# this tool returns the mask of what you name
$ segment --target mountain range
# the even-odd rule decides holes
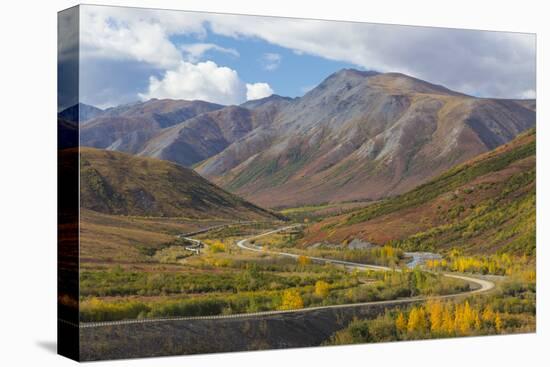
[[[170,100],[159,100],[153,99],[142,103],[138,103],[107,109],[92,119],[85,122],[82,127],[80,133],[81,145],[104,149],[121,151],[136,154],[142,149],[145,143],[167,128],[200,114],[222,108],[221,105],[200,101]]]
[[[344,69],[331,75],[302,97],[294,99],[275,95],[236,106],[223,106],[201,101],[154,100],[108,109],[81,123],[80,137],[82,145],[171,161],[194,169],[201,175],[225,189],[261,206],[274,208],[318,203],[360,200],[376,200],[406,192],[456,165],[508,142],[535,124],[536,101],[472,97],[402,74]]]

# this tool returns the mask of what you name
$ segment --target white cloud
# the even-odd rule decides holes
[[[260,82],[261,83],[248,84],[247,82],[246,87],[246,99],[248,100],[252,100],[259,99],[271,96],[274,92],[270,85],[266,83]]]
[[[150,77],[149,87],[147,93],[139,94],[140,98],[144,100],[152,98],[167,98],[193,100],[201,100],[223,104],[239,104],[245,99],[245,88],[236,71],[227,67],[221,67],[212,61],[200,62],[196,64],[190,63],[185,61],[181,61],[178,67],[172,70],[168,70],[160,80],[155,77]]]
[[[245,101],[250,87],[254,96],[273,92],[267,83],[245,84],[239,77],[237,71],[217,64],[211,61],[199,62],[208,51],[220,52],[239,57],[239,53],[234,49],[222,47],[212,43],[200,42],[182,45],[177,48],[170,38],[173,35],[193,35],[200,40],[205,38],[206,34],[205,22],[208,17],[204,14],[144,9],[95,6],[82,6],[80,23],[81,27],[80,46],[81,56],[86,59],[123,60],[142,62],[163,71],[164,75],[160,78],[150,76],[147,92],[137,94],[140,99],[161,98],[186,99],[191,100],[198,99],[223,104],[239,104]]]
[[[266,83],[245,84],[239,77],[237,71],[227,67],[219,66],[213,61],[200,62],[195,64],[185,61],[181,61],[177,68],[166,71],[161,79],[150,77],[148,91],[138,95],[143,100],[154,98],[166,98],[192,100],[201,100],[226,105],[239,104],[249,99],[262,98],[273,94],[272,88]]]
[[[310,54],[332,60],[347,62],[368,69],[401,72],[463,92],[488,97],[520,97],[526,90],[533,89],[535,82],[535,38],[533,34],[512,33],[423,27],[281,18],[247,17],[245,21],[237,16],[226,16],[216,15],[209,22],[214,33],[239,39],[250,37],[260,38],[270,43],[293,50],[296,55]]]
[[[177,48],[170,39],[174,35],[194,36],[203,42],[209,32],[241,40],[256,38],[291,50],[298,55],[312,55],[353,64],[363,68],[404,73],[463,92],[489,97],[518,97],[535,87],[535,37],[531,34],[511,33],[360,23],[233,15],[92,6],[84,6],[81,15],[81,52],[84,57],[94,57],[137,60],[165,69],[175,69],[183,59],[182,50]]]
[[[273,71],[277,69],[280,65],[282,60],[282,56],[280,54],[274,53],[264,53],[261,58],[262,67],[266,70],[269,71]]]
[[[168,37],[172,34],[195,34],[199,36],[205,32],[201,20],[192,17],[185,13],[158,11],[154,10],[96,6],[83,6],[80,15],[80,41],[82,57],[92,57],[116,60],[133,60],[147,63],[160,68],[169,68],[177,66],[182,57],[181,53]]]
[[[228,54],[234,57],[240,57],[239,53],[235,49],[229,48],[225,48],[215,44],[209,43],[194,43],[192,44],[185,44],[180,46],[184,53],[186,59],[191,62],[196,62],[200,60],[208,51],[215,51]]]

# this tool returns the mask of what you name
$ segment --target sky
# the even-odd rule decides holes
[[[80,101],[103,108],[152,98],[197,99],[226,105],[235,104],[276,94],[292,97],[301,96],[332,73],[344,68],[385,72],[400,72],[465,93],[481,97],[514,98],[535,98],[536,45],[535,35],[529,34],[315,20],[204,13],[86,5],[80,7]],[[69,64],[74,53],[60,51],[59,65]]]

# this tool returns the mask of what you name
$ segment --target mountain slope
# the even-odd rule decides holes
[[[276,218],[272,213],[251,204],[229,193],[210,183],[193,171],[170,162],[147,158],[137,157],[122,153],[88,148],[80,148],[80,196],[82,208],[109,214],[144,216],[163,216],[218,219],[251,219],[258,220]]]
[[[253,110],[272,108],[280,109],[292,102],[293,98],[281,96],[276,94],[271,95],[263,98],[252,100],[246,102],[241,104],[240,107],[241,107]]]
[[[508,252],[519,254],[534,255],[535,250],[536,144],[535,130],[530,130],[512,141],[490,152],[477,157],[448,171],[427,183],[402,195],[377,202],[353,213],[325,219],[309,228],[301,245],[306,245],[321,241],[339,242],[359,238],[378,244],[390,242],[394,245],[410,250],[446,251],[456,246],[469,253],[481,253]]]
[[[82,145],[97,148],[135,153],[142,149],[144,144],[162,129],[169,127],[203,113],[222,108],[222,106],[202,101],[171,100],[167,99],[159,100],[153,99],[148,101],[107,109],[97,117],[89,121],[82,127],[80,137]]]
[[[535,123],[534,105],[520,101],[488,99],[481,99],[465,95],[401,74],[368,72],[346,69],[332,75],[301,98],[290,101],[273,119],[272,123],[259,126],[198,166],[197,171],[223,187],[263,206],[270,207],[295,206],[305,204],[363,199],[377,199],[405,192],[452,167],[509,141]]]
[[[185,166],[190,166],[218,153],[253,129],[255,123],[251,111],[237,106],[230,106],[219,110],[203,114],[166,129],[151,138],[138,153],[139,155],[158,158],[172,161]]]
[[[247,102],[241,106],[228,106],[218,110],[201,114],[169,128],[164,129],[149,140],[138,153],[139,155],[168,160],[186,166],[191,166],[221,152],[230,145],[237,142],[256,128],[266,128],[271,124],[279,112],[290,103],[291,99],[273,95],[266,98]]]

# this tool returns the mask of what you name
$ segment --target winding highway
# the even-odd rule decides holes
[[[443,273],[443,276],[451,278],[460,279],[480,286],[476,289],[455,294],[435,296],[425,296],[405,298],[394,300],[366,302],[349,304],[321,306],[290,310],[278,310],[249,313],[225,315],[172,317],[165,318],[122,320],[116,321],[94,322],[82,322],[78,325],[83,328],[89,328],[105,326],[133,324],[156,323],[163,322],[187,320],[222,319],[232,319],[258,317],[281,314],[302,313],[325,309],[341,309],[373,305],[393,305],[417,302],[429,299],[446,299],[466,296],[486,292],[492,290],[496,285],[491,281],[457,274]],[[276,233],[302,226],[300,225],[290,225],[247,238],[240,240],[236,243],[239,248],[249,251],[266,253],[286,257],[297,258],[302,255],[285,252],[280,252],[268,250],[250,244],[250,241]],[[342,265],[349,269],[359,269],[363,270],[368,269],[380,271],[402,271],[399,269],[394,269],[385,266],[371,265],[364,264],[340,260],[309,256],[304,256],[314,261]],[[186,237],[191,233],[184,236],[180,236],[192,241],[199,241]],[[207,229],[199,232],[203,233],[211,229]]]
[[[237,242],[237,246],[243,249],[256,252],[261,252],[281,256],[296,258],[300,256],[304,256],[314,261],[342,265],[350,269],[366,270],[364,269],[383,271],[401,271],[401,269],[386,267],[387,266],[371,265],[358,263],[334,259],[302,255],[285,252],[280,252],[268,250],[255,246],[247,245],[251,240],[301,226],[302,225],[293,225],[281,228],[257,235],[249,238],[243,239]],[[468,276],[446,273],[441,274],[446,277],[464,280],[470,283],[478,284],[479,288],[468,292],[459,293],[459,295],[480,293],[488,291],[494,288],[495,284],[491,281]],[[438,296],[442,298],[445,296]],[[456,295],[450,295],[451,297]]]

